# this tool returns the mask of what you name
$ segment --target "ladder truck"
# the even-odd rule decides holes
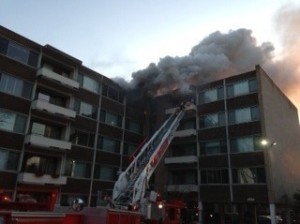
[[[186,111],[191,109],[191,103],[181,103],[181,104],[154,134],[149,141],[147,141],[125,171],[120,174],[119,177],[114,186],[112,199],[112,203],[119,208],[136,210],[145,206],[143,203],[149,203],[145,198],[149,180],[166,151],[172,140],[179,124]],[[143,214],[142,209],[140,209]]]
[[[149,216],[149,202],[155,202],[155,197],[156,193],[151,191],[150,198],[147,194],[148,190],[148,181],[164,155],[173,138],[180,121],[186,112],[190,110],[194,110],[194,104],[190,103],[183,103],[178,107],[174,111],[158,130],[154,134],[149,141],[143,144],[138,153],[125,171],[121,173],[114,186],[112,199],[110,202],[110,207],[105,206],[83,208],[84,202],[79,198],[74,200],[71,208],[64,212],[60,212],[54,211],[52,206],[40,210],[35,207],[32,207],[34,203],[29,204],[19,203],[13,204],[9,202],[0,203],[0,223],[9,224],[47,224],[51,223],[56,224],[113,224],[117,223],[128,224],[136,224],[147,223],[156,224],[160,221]],[[185,205],[180,201],[174,200],[164,205],[163,215],[160,219],[162,224],[181,224],[180,211]],[[171,217],[168,213],[173,214]],[[53,204],[51,201],[49,205]],[[151,196],[152,193],[154,197]]]

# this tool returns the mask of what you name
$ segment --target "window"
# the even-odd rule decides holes
[[[197,172],[194,170],[175,170],[177,171],[172,171],[170,176],[169,179],[170,184],[177,185],[182,185],[197,184]]]
[[[79,115],[91,118],[96,119],[97,115],[97,108],[94,106],[90,104],[77,100],[75,100],[74,109]]]
[[[100,121],[113,126],[121,127],[122,125],[122,117],[119,115],[112,113],[102,110],[101,109]]]
[[[247,136],[238,138],[234,139],[231,139],[230,143],[231,145],[231,152],[251,152],[256,151],[261,149],[260,138],[259,136]]]
[[[58,106],[65,107],[66,103],[65,99],[63,97],[57,96],[52,95],[44,91],[38,91],[37,96],[36,98],[43,101],[47,102],[51,104],[57,105]]]
[[[59,164],[58,158],[54,157],[50,157],[35,155],[25,155],[25,164],[24,171],[26,172],[35,173],[38,175],[45,175],[43,174],[53,175],[58,174],[59,170],[58,164]]]
[[[119,155],[120,151],[120,141],[119,141],[112,139],[100,136],[99,135],[98,142],[98,149],[105,151],[114,153],[118,153]]]
[[[112,181],[116,180],[117,174],[118,169],[114,167],[102,165],[95,164],[95,169],[94,178],[97,179]]]
[[[183,156],[197,155],[196,154],[196,144],[194,143],[183,143],[181,144],[172,144],[170,151],[169,149],[170,156],[178,157]]]
[[[18,168],[20,153],[6,150],[2,149],[0,149],[0,170],[12,170],[16,171]]]
[[[200,145],[200,151],[202,155],[211,155],[225,153],[227,152],[227,148],[226,141],[224,140],[214,140],[212,141],[201,142]]]
[[[141,128],[142,129],[140,124],[138,122],[127,118],[126,121],[125,127],[127,131],[128,130],[136,133],[140,133],[142,132]]]
[[[207,169],[205,170],[201,170],[201,183],[204,184],[225,184],[229,183],[228,173],[228,169]]]
[[[74,144],[76,144],[84,146],[93,147],[94,143],[94,139],[95,135],[91,133],[79,130],[72,128],[71,127],[70,141]]]
[[[228,120],[229,124],[234,124],[248,122],[259,120],[259,111],[257,106],[253,107],[245,108],[233,110],[228,112]]]
[[[30,84],[24,81],[9,75],[2,73],[0,73],[0,91],[17,96],[23,97],[29,99],[31,98],[32,88],[32,84]]]
[[[80,85],[80,87],[84,88],[85,89],[95,93],[99,93],[99,85],[97,81],[87,76],[82,73],[79,73],[78,76],[78,81]]]
[[[225,125],[225,117],[224,112],[217,112],[219,113],[208,114],[200,117],[200,128],[215,127],[221,126]]]
[[[257,91],[257,84],[256,79],[250,79],[252,80],[247,80],[232,84],[228,84],[227,87],[227,96],[228,98],[237,96],[251,93]]]
[[[1,37],[0,38],[0,53],[6,55],[8,46],[9,45],[9,41],[8,40]]]
[[[26,118],[27,117],[17,114],[4,110],[1,110],[0,108],[0,129],[8,131],[11,131],[19,133],[24,133],[25,130]]]
[[[91,165],[87,163],[73,160],[68,159],[70,160],[67,160],[65,168],[65,175],[67,176],[76,177],[89,178],[91,175]]]
[[[266,182],[265,169],[262,167],[253,167],[247,168],[249,167],[243,167],[245,168],[241,168],[233,169],[232,176],[233,174],[233,183],[244,184],[267,183]]]
[[[61,135],[62,131],[60,127],[51,126],[37,122],[32,122],[31,127],[31,134],[35,135],[39,135],[50,138],[57,139],[61,139]]]
[[[125,141],[123,151],[124,156],[125,155],[132,155],[135,151],[137,148],[137,144],[130,143],[126,143]]]
[[[20,62],[27,64],[31,66],[36,67],[37,66],[38,58],[38,54],[21,45],[14,42],[9,41],[1,37],[0,38],[0,53],[5,55]]]
[[[200,104],[202,104],[217,101],[223,99],[224,99],[224,91],[223,87],[219,87],[219,88],[210,89],[202,92],[200,92],[199,97]]]
[[[123,102],[123,95],[116,90],[106,85],[103,85],[102,91],[102,95],[117,101],[121,103]]]
[[[186,119],[181,121],[177,130],[184,130],[191,129],[195,129],[196,124],[195,123],[195,119]]]

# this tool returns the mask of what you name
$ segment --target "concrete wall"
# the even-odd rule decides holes
[[[300,135],[297,109],[273,82],[261,68],[258,66],[256,67],[259,85],[261,92],[259,97],[261,109],[262,130],[264,137],[270,141],[270,144],[266,146],[265,155],[267,177],[267,181],[269,182],[268,194],[270,202],[284,202],[284,195],[286,194],[291,198],[294,193],[300,188]],[[271,145],[272,142],[277,142],[276,146]]]

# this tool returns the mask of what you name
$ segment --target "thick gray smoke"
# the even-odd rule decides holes
[[[209,81],[254,69],[256,64],[263,64],[272,58],[272,53],[274,49],[271,43],[264,43],[258,46],[254,37],[251,36],[252,31],[245,29],[239,29],[228,33],[222,33],[218,31],[211,34],[205,38],[197,45],[193,47],[189,55],[181,57],[174,57],[168,56],[161,58],[158,64],[151,63],[147,68],[136,72],[132,74],[132,80],[130,85],[135,88],[142,88],[155,95],[162,94],[175,89],[187,90],[191,86],[202,84]]]
[[[247,29],[240,29],[223,33],[218,31],[211,34],[205,38],[197,45],[193,47],[189,55],[181,57],[175,57],[167,56],[163,58],[156,64],[152,63],[146,68],[133,73],[131,82],[129,83],[121,79],[115,80],[125,87],[133,89],[139,89],[145,93],[149,93],[153,95],[160,95],[175,90],[188,90],[190,86],[196,86],[214,80],[248,71],[253,70],[257,64],[261,65],[263,68],[299,109],[300,107],[300,40],[299,36],[300,30],[300,5],[288,4],[279,9],[275,16],[274,25],[281,42],[282,52],[275,57],[275,53],[273,45],[269,42],[257,44],[256,40],[252,35],[252,31]]]

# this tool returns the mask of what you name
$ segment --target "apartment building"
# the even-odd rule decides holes
[[[84,198],[88,206],[96,206],[105,193],[110,194],[119,171],[128,165],[129,157],[139,144],[156,130],[182,101],[192,101],[196,104],[195,112],[186,114],[165,157],[155,173],[151,185],[167,199],[174,198],[183,199],[189,208],[187,217],[207,223],[213,222],[226,223],[254,223],[254,218],[261,214],[282,212],[282,207],[291,202],[292,195],[300,187],[299,169],[299,126],[297,109],[258,65],[252,71],[193,87],[189,93],[174,93],[153,98],[134,92],[127,92],[111,80],[83,65],[81,61],[49,45],[42,46],[0,25],[0,188],[17,200],[26,195],[41,203],[54,193],[57,197],[57,205],[68,205],[76,197]],[[261,144],[262,140],[267,140],[266,145]]]
[[[184,94],[175,93],[154,98],[155,109],[154,114],[165,116],[169,109],[177,105],[181,101],[195,101],[197,108],[197,113],[193,115],[187,115],[182,121],[174,139],[155,179],[158,188],[170,198],[180,198],[186,201],[190,211],[189,216],[193,216],[194,220],[202,219],[203,223],[255,223],[255,217],[272,213],[280,214],[284,212],[284,207],[292,202],[292,196],[300,187],[300,178],[298,173],[300,153],[299,145],[299,124],[297,111],[295,107],[260,67],[256,66],[253,71],[248,72],[195,87],[190,93]],[[157,114],[157,107],[161,111]]]
[[[95,206],[104,192],[110,193],[117,176],[117,172],[128,163],[128,156],[143,139],[143,125],[144,115],[143,110],[134,110],[127,102],[123,89],[106,77],[82,65],[81,61],[49,45],[42,46],[1,26],[0,29],[0,188],[16,200],[20,200],[25,196],[42,203],[45,199],[55,193],[58,204],[67,205],[76,197],[82,197],[88,205]]]

